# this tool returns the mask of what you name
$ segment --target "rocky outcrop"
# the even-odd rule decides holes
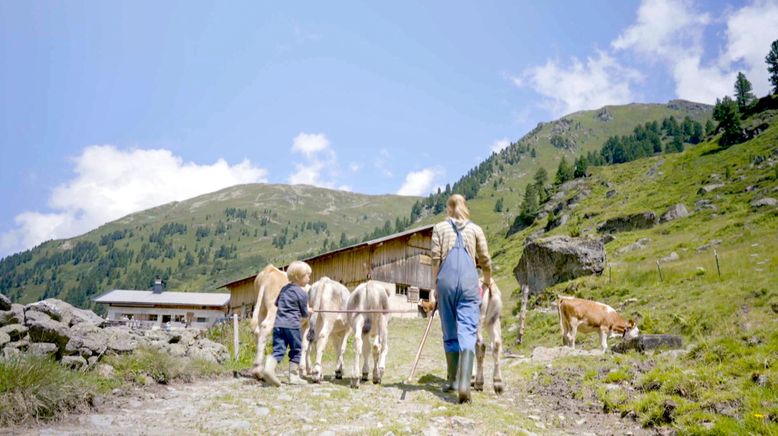
[[[624,231],[628,231],[651,228],[657,223],[657,217],[655,213],[651,211],[644,212],[612,218],[600,225],[597,229],[600,233],[610,233]]]
[[[42,356],[53,356],[67,366],[76,369],[95,365],[103,355],[130,353],[142,346],[148,346],[175,357],[207,360],[218,364],[230,358],[226,347],[202,337],[202,332],[198,330],[176,330],[172,331],[150,330],[133,330],[126,327],[103,327],[107,321],[90,311],[76,308],[60,300],[48,299],[25,306],[9,303],[3,305],[10,310],[0,311],[0,358],[7,358],[24,353]]]
[[[7,311],[11,309],[11,300],[6,296],[2,294],[0,294],[0,311]]]
[[[651,238],[642,238],[634,243],[627,246],[621,248],[617,250],[617,253],[622,254],[642,249],[648,246],[651,241]]]
[[[642,352],[659,349],[679,349],[683,347],[682,337],[676,335],[662,334],[645,334],[622,342],[613,347],[613,350],[620,353],[623,353],[629,350],[634,350]]]
[[[565,236],[557,236],[548,238],[536,240],[527,244],[524,248],[521,259],[513,271],[516,278],[521,285],[528,285],[531,294],[537,293],[552,285],[586,275],[601,274],[604,269],[606,261],[606,256],[603,243],[599,240],[584,238],[576,238]]]
[[[777,200],[773,198],[766,197],[756,200],[753,201],[749,204],[753,207],[775,206],[778,205],[778,200]]]
[[[680,203],[671,207],[661,216],[660,221],[662,223],[672,221],[681,218],[687,217],[690,214],[684,204]]]

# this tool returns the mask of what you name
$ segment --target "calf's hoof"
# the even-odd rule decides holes
[[[495,380],[494,383],[494,392],[499,395],[503,393],[503,388],[504,390],[503,384],[501,380]]]
[[[343,372],[340,370],[336,370],[335,373],[335,379],[337,380],[341,380],[343,377]]]
[[[360,381],[365,382],[369,381],[368,380],[368,374],[367,372],[363,372],[361,376],[361,377]]]
[[[356,378],[352,378],[350,386],[353,389],[358,389],[359,387],[359,380]]]
[[[376,372],[373,377],[373,383],[376,384],[381,384],[383,375],[384,374],[384,370],[383,368],[379,368]]]
[[[480,382],[475,382],[473,385],[473,390],[478,391],[483,391],[483,383],[482,381]]]

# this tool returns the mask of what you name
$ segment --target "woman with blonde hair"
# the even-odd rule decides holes
[[[485,284],[491,284],[491,263],[486,239],[482,229],[477,225],[469,221],[469,210],[463,195],[455,194],[448,197],[446,211],[448,218],[433,227],[432,244],[433,275],[436,285],[437,302],[441,320],[447,365],[447,381],[443,391],[457,390],[459,403],[471,401],[470,392],[470,380],[475,356],[476,334],[480,318],[481,291],[479,287],[479,278],[476,265],[482,269]]]

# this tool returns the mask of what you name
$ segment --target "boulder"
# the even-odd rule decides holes
[[[686,217],[690,214],[684,204],[680,203],[671,207],[661,216],[660,221],[662,223],[685,217]]]
[[[707,199],[703,199],[696,202],[695,203],[695,210],[698,211],[706,209],[711,209],[709,210],[717,211],[717,206],[714,205],[712,201]]]
[[[72,326],[76,324],[86,322],[94,324],[98,326],[103,326],[106,322],[104,319],[90,311],[77,308],[63,301],[56,299],[48,299],[27,305],[25,308],[26,312],[35,311],[42,312],[48,315],[54,320],[62,322],[68,326]]]
[[[11,324],[0,328],[0,332],[8,334],[12,341],[17,341],[23,338],[28,332],[28,328],[20,324]]]
[[[711,184],[705,185],[701,187],[698,191],[698,194],[701,195],[708,193],[725,186],[723,183],[713,183]]]
[[[648,246],[651,240],[650,238],[642,238],[632,244],[624,247],[617,250],[617,253],[621,254],[626,253],[637,250],[642,249]]]
[[[11,309],[11,303],[12,305],[10,298],[3,294],[0,294],[0,311],[6,311]]]
[[[778,205],[778,200],[768,197],[767,197],[752,201],[750,204],[753,208],[754,207],[775,206]]]
[[[11,342],[11,337],[6,333],[2,331],[0,331],[0,348],[3,348],[7,343]]]
[[[660,334],[642,334],[637,337],[620,343],[613,347],[613,350],[620,353],[623,353],[629,350],[635,350],[642,352],[659,349],[679,349],[683,347],[683,342],[681,337],[676,335]]]
[[[513,271],[518,282],[529,287],[530,293],[535,294],[552,285],[586,275],[601,274],[604,269],[606,261],[606,256],[603,244],[600,240],[596,240],[585,238],[576,238],[565,236],[556,236],[542,239],[531,242],[524,247],[521,259]]]
[[[63,350],[71,338],[71,333],[66,324],[50,319],[34,319],[28,323],[30,338],[32,342],[48,342],[57,344]]]
[[[187,356],[194,359],[200,359],[215,363],[221,363],[229,359],[229,353],[226,347],[221,344],[205,339],[200,339],[187,351]]]
[[[671,252],[670,254],[659,259],[661,263],[667,263],[677,261],[681,258],[680,257],[676,252]]]
[[[93,354],[103,354],[108,344],[108,335],[101,329],[95,325],[87,322],[83,322],[73,326],[70,330],[71,338],[65,348],[66,354],[79,354],[87,357]],[[85,353],[84,349],[88,350]]]
[[[622,231],[630,231],[640,229],[645,229],[653,227],[657,222],[657,218],[655,213],[651,211],[638,213],[614,218],[609,219],[598,227],[598,231],[601,233],[612,233]]]
[[[21,352],[18,348],[12,347],[4,347],[6,348],[2,348],[2,358],[7,359],[9,359],[17,357],[21,354]]]
[[[56,344],[52,343],[46,343],[43,342],[39,343],[33,343],[29,345],[27,352],[32,355],[44,357],[54,356],[58,353],[58,348]]]
[[[24,324],[25,318],[24,311],[24,307],[19,304],[12,304],[10,308],[7,310],[0,311],[0,326],[3,326],[13,324]]]
[[[118,354],[129,353],[135,350],[138,345],[138,340],[131,334],[127,331],[119,328],[106,328],[105,332],[108,336],[108,340],[107,344],[108,350],[112,351]]]
[[[111,378],[115,377],[115,369],[113,366],[106,364],[98,364],[95,370],[97,374],[101,377],[106,378]]]
[[[27,311],[24,315],[25,320],[24,324],[28,326],[32,323],[38,321],[50,321],[53,319],[45,313],[38,311]]]
[[[87,360],[80,356],[64,356],[60,363],[64,366],[73,369],[79,370],[83,368],[87,365]]]

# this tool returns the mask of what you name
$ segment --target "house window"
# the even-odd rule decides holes
[[[182,314],[176,314],[178,315],[174,315],[174,317],[173,321],[175,322],[179,322],[183,323],[185,320],[185,316]]]
[[[157,321],[158,319],[158,315],[156,314],[149,314],[148,316],[148,320],[151,321]]]
[[[408,285],[404,284],[396,284],[396,294],[399,295],[407,295],[408,289]]]
[[[196,320],[197,323],[205,323],[207,322],[207,318],[205,317],[197,317]]]

